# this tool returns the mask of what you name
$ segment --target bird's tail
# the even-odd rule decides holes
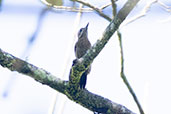
[[[90,69],[87,69],[82,75],[80,79],[80,83],[79,81],[80,87],[82,89],[84,89],[86,85],[87,77],[87,76],[90,71]]]

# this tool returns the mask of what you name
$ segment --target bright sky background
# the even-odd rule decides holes
[[[137,96],[144,109],[146,114],[170,114],[171,98],[170,99],[171,93],[169,88],[171,87],[171,55],[170,51],[171,47],[171,17],[170,13],[166,11],[158,4],[154,4],[148,14],[140,19],[132,23],[122,27],[120,30],[123,37],[123,43],[125,63],[125,73]],[[48,114],[50,107],[54,101],[56,94],[58,94],[57,103],[56,114],[92,114],[92,112],[73,102],[49,87],[41,84],[29,77],[8,70],[0,67],[0,114]],[[46,70],[60,78],[67,80],[70,67],[74,58],[74,44],[77,39],[73,34],[75,30],[74,25],[77,16],[76,12],[57,11],[55,12],[49,12],[43,17],[41,28],[37,37],[37,38],[29,52],[22,58],[35,65]],[[0,48],[5,51],[14,55],[20,58],[27,45],[29,37],[31,37],[35,30],[39,15],[41,11],[45,6],[38,0],[17,0],[13,1],[7,0],[3,0],[3,6],[0,12]],[[120,77],[120,51],[118,39],[115,34],[111,39],[93,63],[91,72],[88,78],[86,88],[92,92],[103,96],[115,102],[123,105],[130,109],[134,112],[139,113],[137,107],[128,90]],[[89,39],[93,45],[102,34],[109,22],[99,16],[95,13],[83,13],[80,24],[78,28],[84,27],[89,21]],[[149,0],[142,0],[131,13],[127,19],[129,19],[139,13]],[[7,97],[2,97],[5,90],[9,92]],[[161,1],[171,6],[171,2],[164,0],[159,0]],[[111,12],[110,8],[106,8],[105,12]],[[122,4],[123,0],[119,0],[118,4]],[[110,0],[106,0],[103,4],[108,3]],[[95,3],[101,7],[102,3]],[[64,110],[60,111],[62,106],[64,106]],[[65,5],[70,5],[67,1]]]

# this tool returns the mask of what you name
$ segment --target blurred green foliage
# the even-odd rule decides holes
[[[64,5],[63,4],[63,0],[46,0],[47,2],[53,5],[60,6]]]

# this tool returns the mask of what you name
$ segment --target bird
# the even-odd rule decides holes
[[[91,48],[91,44],[88,38],[88,30],[89,22],[86,26],[86,27],[80,29],[78,33],[78,39],[75,45],[75,53],[76,59],[78,59],[84,56],[87,51],[87,50]],[[87,79],[87,75],[88,75],[91,69],[91,67],[89,67],[82,75],[79,82],[79,85],[81,89],[85,89]]]

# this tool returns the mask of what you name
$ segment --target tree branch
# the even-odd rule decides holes
[[[112,6],[113,17],[113,19],[116,14],[117,10],[116,6],[117,8],[116,2],[115,4],[116,1],[115,0],[111,0]]]
[[[23,74],[31,77],[37,81],[41,83],[49,86],[54,89],[59,91],[60,92],[64,94],[65,93],[64,90],[66,89],[66,85],[69,83],[66,81],[64,81],[58,78],[57,78],[46,71],[31,64],[27,63],[27,62],[20,59],[10,54],[5,52],[0,49],[0,62],[1,66],[7,68],[12,71],[16,71]]]
[[[86,12],[91,12],[94,10],[91,8],[79,8],[73,7],[63,6],[59,6],[48,3],[46,0],[40,0],[42,3],[51,8],[54,8],[58,10],[62,10],[76,12],[81,12],[79,11]]]
[[[78,12],[81,10],[82,12],[86,12],[95,11],[101,16],[108,20],[109,21],[111,21],[111,18],[107,15],[102,12],[102,8],[103,9],[109,6],[109,4],[105,5],[107,6],[102,6],[101,9],[98,8],[84,1],[80,0],[71,0],[74,1],[78,2],[86,6],[91,7],[89,8],[80,8],[82,9],[73,7],[61,6],[57,6],[49,3],[44,0],[41,0],[42,3],[46,5],[54,8],[60,10],[65,10],[69,11]]]
[[[153,1],[148,1],[148,2],[145,6],[141,12],[142,13],[140,13],[137,15],[128,20],[123,24],[122,24],[120,28],[122,28],[122,27],[131,23],[141,18],[142,17],[144,17],[150,9],[153,4],[157,2],[157,0],[151,0]]]
[[[101,16],[108,20],[109,21],[111,21],[111,18],[105,14],[98,8],[92,5],[87,2],[80,0],[72,0],[78,2],[93,9],[94,10]]]
[[[103,5],[98,9],[102,10],[110,6],[112,4],[110,3]]]
[[[12,71],[16,71],[25,75],[27,75],[31,77],[37,81],[43,84],[47,85],[56,90],[66,95],[72,100],[93,111],[109,114],[135,114],[125,107],[119,104],[113,102],[108,99],[92,93],[85,89],[86,90],[80,90],[76,93],[72,93],[67,91],[68,85],[69,87],[68,81],[64,81],[56,77],[44,70],[26,62],[10,54],[5,52],[0,49],[0,62],[1,66],[7,68]],[[80,96],[77,96],[78,95]]]
[[[140,0],[128,0],[124,6],[115,17],[108,26],[105,30],[102,37],[92,46],[83,57],[78,60],[76,60],[71,69],[69,83],[68,81],[64,81],[54,76],[46,71],[31,64],[27,63],[27,62],[15,57],[12,55],[5,52],[3,52],[0,48],[0,62],[1,66],[5,67],[11,70],[12,71],[16,71],[23,74],[27,75],[33,78],[37,81],[43,84],[47,85],[60,92],[64,94],[70,99],[80,104],[90,110],[96,112],[108,114],[134,114],[134,113],[125,107],[119,104],[113,102],[105,98],[98,95],[92,93],[85,89],[83,90],[79,89],[79,80],[83,72],[88,68],[95,58],[101,51],[114,33],[119,27],[121,23],[122,23],[129,13],[135,6],[138,2]]]
[[[124,70],[124,60],[123,51],[122,40],[121,33],[118,31],[117,33],[120,45],[121,60],[121,70],[120,74],[122,79],[123,79],[124,82],[131,94],[134,100],[137,105],[140,112],[140,114],[144,114],[143,108],[142,107],[139,101],[138,100],[138,99],[135,93],[134,92],[134,91],[128,81],[125,75]]]
[[[171,6],[168,6],[162,2],[158,0],[157,0],[158,4],[164,8],[167,12],[171,12]]]

